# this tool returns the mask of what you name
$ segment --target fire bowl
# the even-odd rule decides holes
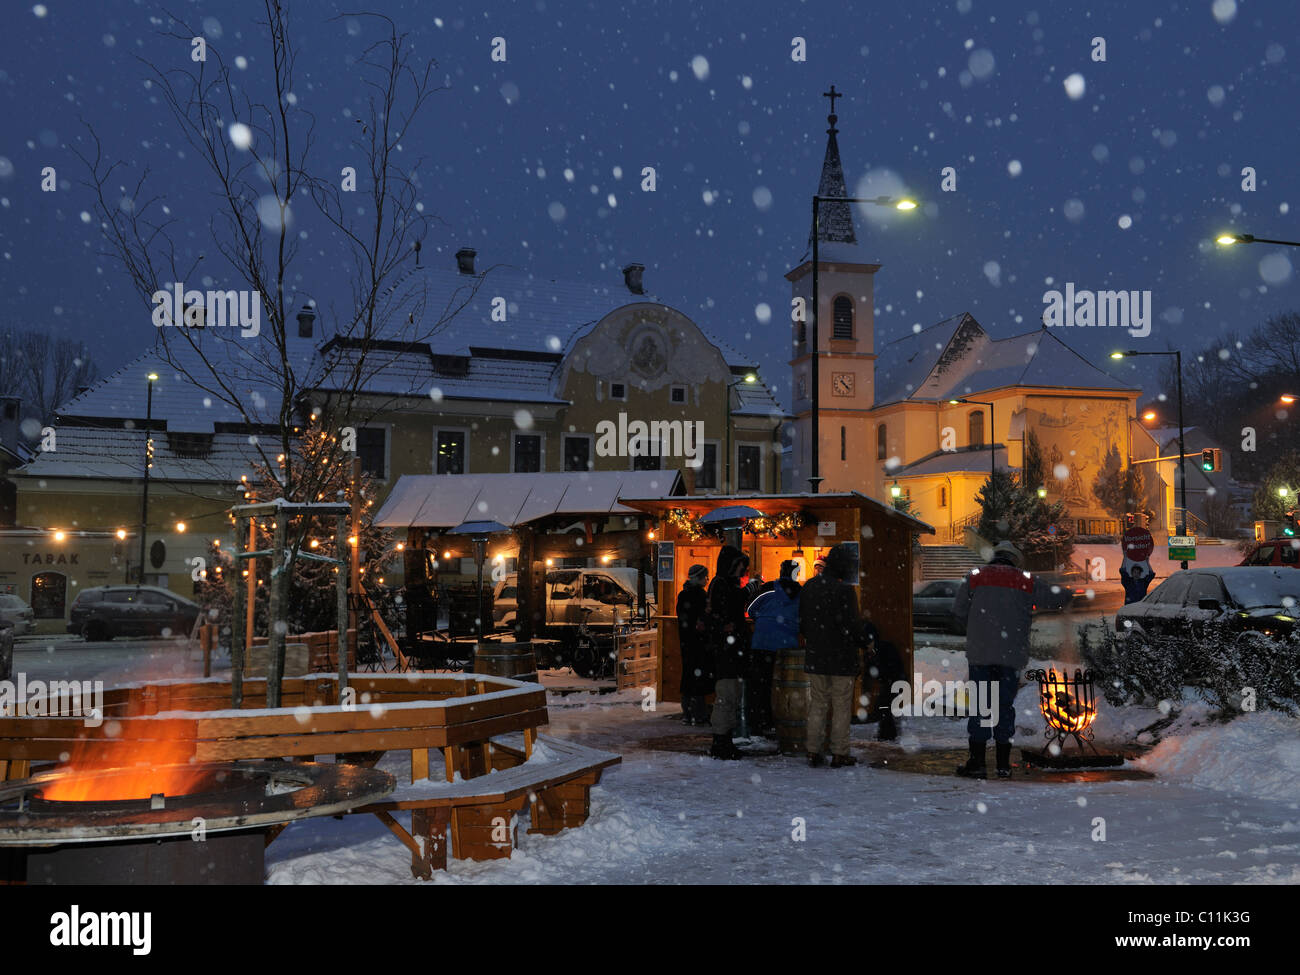
[[[111,840],[174,837],[278,825],[305,818],[339,814],[386,797],[396,786],[392,774],[359,766],[275,761],[232,761],[196,765],[75,771],[65,768],[43,771],[26,779],[0,784],[0,846],[43,846]],[[173,793],[160,783],[179,783]]]

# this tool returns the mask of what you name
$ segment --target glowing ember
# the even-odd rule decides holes
[[[46,801],[79,802],[147,799],[154,795],[177,796],[191,793],[203,788],[206,774],[202,766],[190,765],[191,755],[188,743],[181,741],[141,741],[122,766],[108,768],[96,765],[90,758],[84,746],[77,750],[72,761],[61,769],[64,775],[40,791]]]

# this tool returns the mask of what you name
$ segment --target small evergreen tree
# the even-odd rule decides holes
[[[1073,534],[1069,528],[1067,507],[1062,501],[1050,502],[1038,496],[1039,484],[1031,484],[1007,470],[998,469],[975,497],[982,510],[977,532],[990,546],[1007,539],[1022,551],[1030,568],[1041,568],[1068,561],[1073,545]],[[1050,531],[1055,525],[1056,533]]]

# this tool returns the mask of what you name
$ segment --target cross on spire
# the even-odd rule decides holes
[[[836,91],[834,84],[832,84],[830,91],[823,93],[823,97],[826,97],[830,99],[830,111],[833,115],[835,111],[835,99],[843,97],[843,94]]]

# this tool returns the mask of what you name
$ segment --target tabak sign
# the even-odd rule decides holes
[[[22,557],[24,565],[78,565],[79,553],[31,552],[23,552]]]

